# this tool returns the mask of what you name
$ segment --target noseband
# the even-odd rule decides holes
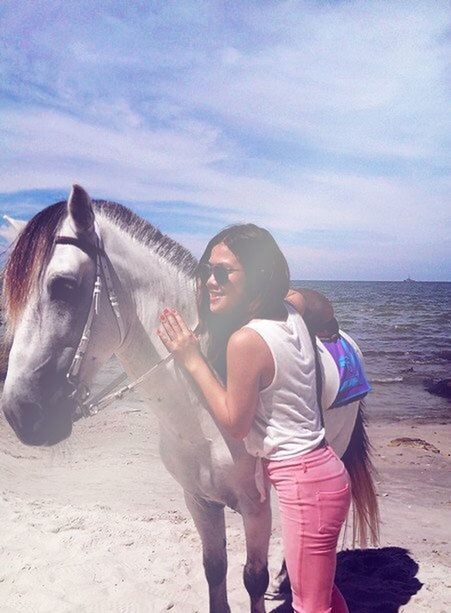
[[[121,314],[110,271],[111,264],[104,250],[100,235],[96,233],[96,245],[83,239],[66,236],[56,237],[55,244],[68,245],[74,246],[86,253],[95,263],[96,273],[90,307],[85,325],[71,364],[66,375],[67,381],[74,388],[69,397],[74,398],[82,414],[86,416],[86,401],[90,394],[89,386],[80,379],[80,371],[87,351],[88,345],[95,319],[99,311],[99,301],[102,289],[102,279],[105,285],[109,302],[116,319],[120,337],[120,344],[122,344],[125,337],[125,326]]]

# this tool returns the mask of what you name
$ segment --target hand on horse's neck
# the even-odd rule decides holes
[[[149,246],[132,240],[117,227],[109,223],[103,234],[105,246],[117,275],[120,287],[117,288],[119,303],[126,322],[127,333],[125,341],[118,352],[118,357],[129,376],[138,377],[149,369],[163,357],[168,354],[156,333],[159,316],[164,307],[174,307],[180,310],[189,323],[197,321],[197,313],[194,281],[160,256]]]

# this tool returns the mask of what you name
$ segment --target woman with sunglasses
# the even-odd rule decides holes
[[[313,325],[334,319],[329,302],[315,292],[289,292],[289,272],[286,260],[269,232],[250,223],[226,228],[208,243],[198,267],[200,329],[209,333],[207,360],[201,352],[196,336],[187,327],[181,315],[172,309],[165,309],[160,318],[159,337],[181,366],[185,368],[204,395],[210,411],[225,433],[244,442],[249,453],[262,459],[268,478],[278,493],[284,552],[292,589],[294,611],[308,613],[345,613],[349,609],[334,582],[337,539],[350,505],[350,480],[344,465],[326,442],[320,407],[317,398],[315,355],[310,335],[301,313]]]

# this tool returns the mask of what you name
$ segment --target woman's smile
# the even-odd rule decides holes
[[[246,276],[243,267],[234,254],[223,242],[212,248],[208,265],[211,271],[210,276],[206,279],[205,284],[209,295],[210,311],[216,313],[220,313],[230,312],[238,308],[242,308],[245,303],[245,288]],[[220,278],[221,272],[225,279]],[[226,271],[226,275],[221,271]],[[219,277],[219,283],[216,277]]]
[[[218,302],[223,295],[223,293],[209,292],[209,296],[210,300],[211,303],[215,303]]]
[[[215,312],[216,308],[216,307],[220,307],[222,302],[224,298],[224,293],[219,293],[209,292],[210,310]]]

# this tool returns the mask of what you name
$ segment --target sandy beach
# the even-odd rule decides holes
[[[0,550],[0,608],[1,612],[71,612],[80,611],[157,612],[169,610],[191,613],[208,611],[207,591],[201,560],[200,541],[184,504],[181,489],[162,466],[157,452],[158,433],[152,416],[140,400],[133,400],[77,423],[71,439],[53,449],[36,449],[23,446],[16,439],[4,419],[0,420],[0,500],[2,523]],[[451,555],[447,547],[451,450],[450,425],[422,424],[404,420],[398,423],[374,422],[369,425],[376,467],[379,471],[378,488],[382,519],[381,545],[407,548],[419,566],[417,577],[425,585],[400,611],[445,613],[451,608],[449,597]],[[247,611],[247,596],[241,578],[245,552],[240,516],[230,510],[227,514],[229,567],[228,580],[232,612]],[[278,517],[275,513],[270,559],[271,573],[277,572],[281,557]],[[440,452],[406,445],[394,446],[389,442],[398,437],[420,438],[435,446]],[[277,603],[267,602],[268,611],[275,610]]]
[[[25,447],[17,439],[0,412],[0,508],[2,523],[0,546],[0,612],[41,613],[146,612],[208,613],[207,585],[203,570],[200,540],[184,504],[182,490],[164,468],[158,454],[158,427],[151,410],[136,397],[130,397],[95,416],[76,422],[71,439],[51,449]],[[345,538],[340,538],[336,581],[349,603],[351,613],[451,612],[449,521],[451,481],[451,429],[446,398],[425,392],[424,382],[427,377],[446,380],[450,358],[442,336],[449,293],[448,284],[424,284],[325,282],[320,287],[341,311],[340,319],[347,321],[350,297],[356,302],[353,333],[367,353],[367,367],[374,390],[368,397],[369,436],[373,446],[382,523],[380,545],[363,551],[352,548],[350,521]],[[246,548],[240,515],[227,510],[229,599],[232,613],[248,612],[248,597],[241,580]],[[272,578],[279,571],[282,554],[277,506],[273,500],[274,519],[269,562]],[[111,360],[100,370],[92,393],[118,375],[117,360]],[[289,608],[268,600],[267,612],[289,613]],[[430,323],[424,319],[424,309],[434,305]],[[416,330],[420,324],[425,330],[422,347]],[[399,322],[406,322],[407,331],[398,331]],[[380,605],[385,593],[392,605]]]

